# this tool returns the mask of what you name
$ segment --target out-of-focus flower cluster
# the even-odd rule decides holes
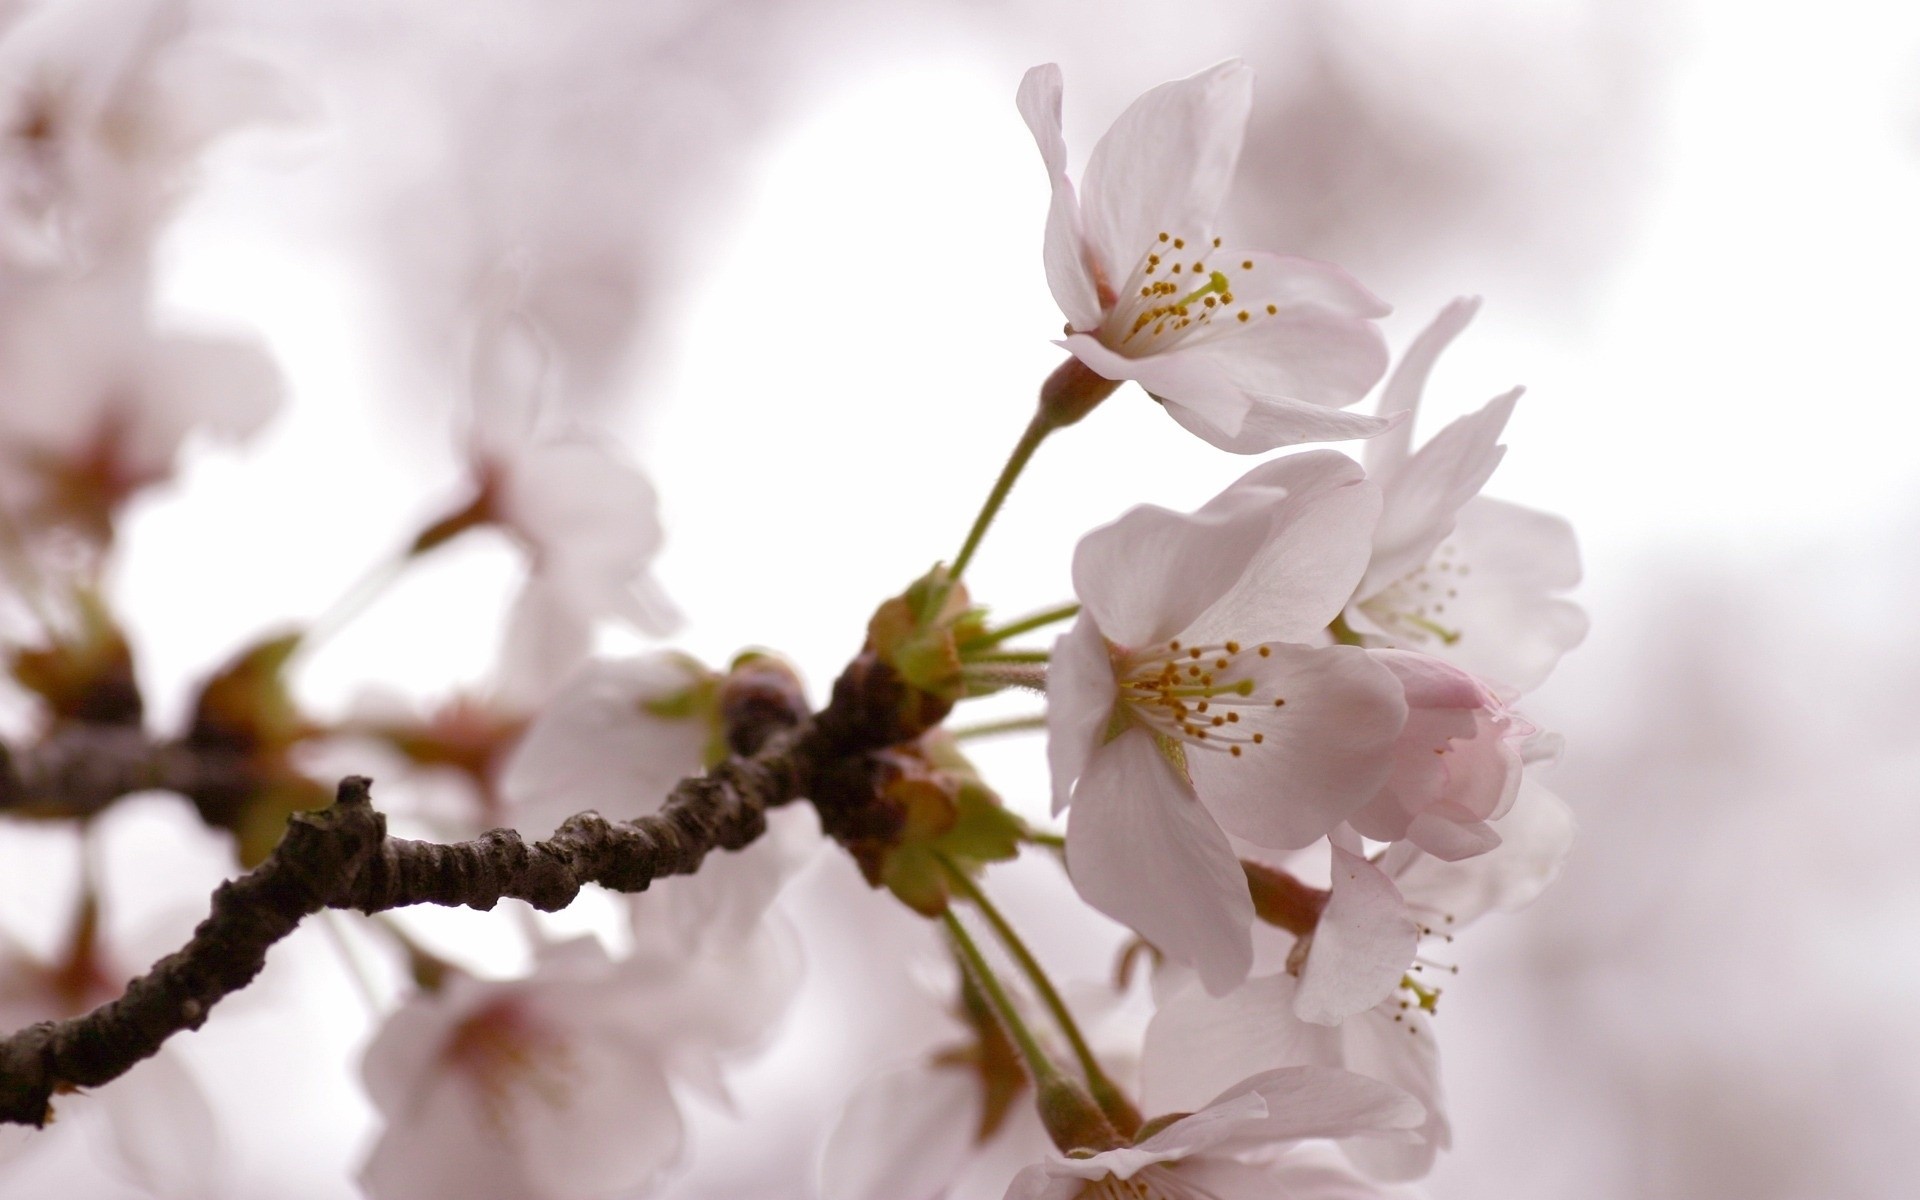
[[[1070,172],[1057,68],[1030,71],[1016,97],[1051,183],[1042,265],[1066,321],[1063,363],[961,552],[877,607],[863,652],[927,731],[864,757],[855,811],[778,810],[753,844],[606,909],[590,934],[502,921],[527,961],[506,974],[464,960],[400,916],[359,919],[343,937],[407,982],[378,1015],[360,1074],[380,1125],[357,1176],[373,1197],[603,1198],[665,1185],[684,1158],[687,1101],[726,1102],[733,1073],[779,1031],[802,968],[782,885],[816,858],[860,872],[877,907],[904,905],[924,930],[925,1033],[852,1097],[819,1158],[818,1187],[833,1200],[1400,1196],[1451,1144],[1434,1017],[1464,930],[1485,913],[1524,906],[1552,880],[1571,844],[1572,817],[1540,779],[1558,745],[1521,707],[1584,633],[1573,532],[1560,519],[1483,496],[1518,389],[1414,442],[1426,377],[1479,305],[1456,300],[1389,366],[1382,301],[1337,266],[1236,245],[1217,227],[1253,104],[1250,69],[1234,61],[1148,91]],[[12,17],[0,46],[6,144],[0,155],[0,605],[7,670],[28,719],[8,730],[0,808],[95,839],[94,819],[126,793],[172,791],[250,867],[269,855],[290,813],[324,805],[332,766],[375,774],[400,819],[447,840],[506,825],[539,839],[580,811],[626,818],[660,810],[675,782],[723,763],[742,696],[800,688],[780,658],[753,650],[717,670],[678,652],[595,658],[594,633],[608,623],[664,637],[676,615],[648,574],[663,539],[652,487],[611,440],[562,416],[565,377],[515,261],[496,263],[472,314],[459,438],[465,489],[312,625],[244,646],[200,684],[178,729],[151,728],[134,651],[102,588],[127,500],[170,477],[191,435],[249,436],[272,417],[279,376],[256,342],[173,330],[152,296],[155,248],[203,150],[227,131],[289,111],[282,85],[259,64],[195,38],[173,3],[37,9]],[[1140,506],[1082,537],[1072,559],[1073,597],[1026,618],[996,623],[963,578],[1007,491],[1040,447],[1113,396],[1162,406],[1182,429],[1236,455],[1367,437],[1364,462],[1324,448],[1266,458],[1192,513]],[[305,711],[289,682],[306,656],[421,559],[482,528],[506,535],[526,568],[493,681],[427,711],[371,700],[336,720]],[[211,1195],[221,1151],[202,1083],[165,1053],[103,1091],[128,1178],[155,1195]],[[52,957],[0,940],[7,1026],[81,1013],[116,994],[125,973],[97,918],[116,881],[89,869]],[[974,737],[1044,731],[1057,831],[1015,815],[966,754]],[[1132,939],[1111,981],[1056,983],[1020,931],[1073,920],[1114,921]],[[1049,909],[995,903],[995,866],[1027,854],[1064,869]],[[983,726],[944,722],[950,708],[1026,690],[1046,707]],[[0,1144],[25,1155],[52,1132]]]

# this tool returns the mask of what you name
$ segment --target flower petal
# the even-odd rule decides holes
[[[1074,551],[1072,574],[1076,594],[1106,640],[1130,649],[1153,645],[1180,634],[1236,582],[1264,541],[1269,521],[1267,514],[1253,509],[1205,514],[1185,514],[1143,504],[1084,536]]]
[[[192,1200],[218,1194],[224,1160],[214,1113],[203,1089],[176,1053],[164,1049],[143,1062],[100,1093],[100,1103],[109,1122],[113,1146],[133,1179],[157,1196],[172,1200]]]
[[[1287,974],[1254,978],[1226,995],[1215,997],[1191,985],[1161,1005],[1147,1028],[1142,1055],[1143,1105],[1149,1114],[1195,1110],[1251,1074],[1286,1066],[1311,1065],[1341,1066],[1339,1033],[1325,1027],[1304,1023],[1293,1016],[1297,982]]]
[[[1205,243],[1213,236],[1215,219],[1227,198],[1251,111],[1252,69],[1231,59],[1188,78],[1165,83],[1147,92],[1126,109],[1094,148],[1083,176],[1082,209],[1087,237],[1114,275],[1125,275],[1165,230]]]
[[[1047,751],[1051,775],[1053,812],[1056,816],[1068,806],[1074,781],[1080,776],[1109,724],[1117,692],[1112,662],[1098,626],[1091,617],[1083,614],[1055,643],[1047,669]]]
[[[1516,388],[1491,401],[1477,412],[1455,420],[1394,471],[1384,485],[1384,505],[1374,539],[1374,557],[1356,594],[1367,598],[1425,564],[1454,527],[1459,510],[1479,493],[1505,454],[1498,440],[1523,389]]]
[[[1315,647],[1279,643],[1267,645],[1265,658],[1240,652],[1257,702],[1221,708],[1241,716],[1232,727],[1243,753],[1208,750],[1189,751],[1189,771],[1195,789],[1221,824],[1235,835],[1261,846],[1294,850],[1326,835],[1378,792],[1393,764],[1389,754],[1408,715],[1402,687],[1390,672],[1353,646]]]
[[[1170,957],[1194,965],[1207,989],[1218,994],[1242,982],[1251,963],[1252,904],[1242,869],[1228,839],[1145,730],[1135,728],[1097,750],[1076,787],[1067,836],[1067,860],[1073,883],[1088,903],[1134,929]]]
[[[1381,497],[1352,460],[1334,451],[1312,451],[1278,458],[1253,469],[1199,511],[1204,514],[1243,504],[1249,496],[1264,504],[1271,518],[1269,537],[1236,585],[1194,622],[1188,632],[1195,643],[1309,642],[1321,637],[1328,623],[1342,610],[1367,562]]]
[[[1539,782],[1524,774],[1517,798],[1508,814],[1492,823],[1501,843],[1483,855],[1457,863],[1440,860],[1404,843],[1390,848],[1381,863],[1407,901],[1461,926],[1492,909],[1511,911],[1529,904],[1556,877],[1572,845],[1576,825],[1569,807]]]
[[[1415,1139],[1355,1138],[1341,1143],[1347,1157],[1375,1178],[1392,1181],[1414,1180],[1428,1174],[1439,1151],[1451,1147],[1451,1132],[1440,1081],[1438,1049],[1431,1022],[1417,1006],[1401,1011],[1396,1004],[1386,1004],[1358,1015],[1340,1027],[1347,1068],[1404,1090],[1422,1105],[1427,1112]]]
[[[1317,1065],[1284,1067],[1254,1075],[1222,1094],[1210,1107],[1224,1104],[1243,1095],[1256,1095],[1266,1102],[1267,1112],[1263,1118],[1241,1124],[1233,1133],[1231,1143],[1261,1145],[1276,1141],[1323,1137],[1388,1136],[1405,1140],[1406,1132],[1418,1128],[1425,1119],[1425,1107],[1401,1088],[1347,1070]]]
[[[1018,108],[1041,152],[1052,190],[1046,226],[1043,258],[1049,288],[1073,329],[1089,330],[1098,327],[1102,317],[1095,280],[1087,265],[1078,202],[1067,172],[1067,153],[1061,127],[1062,77],[1057,64],[1046,64],[1030,69],[1022,80],[1017,97]]]
[[[1263,311],[1268,303],[1284,311],[1318,311],[1361,320],[1379,319],[1393,310],[1343,268],[1331,263],[1267,251],[1229,248],[1213,251],[1208,257],[1237,268],[1228,272],[1235,298],[1247,301],[1252,311]]]
[[[1406,413],[1408,418],[1394,433],[1370,443],[1364,461],[1370,476],[1383,483],[1409,456],[1415,416],[1431,371],[1439,356],[1459,333],[1464,330],[1480,307],[1479,297],[1462,297],[1449,302],[1407,349],[1383,390],[1377,412],[1384,418]]]
[[[1365,857],[1335,846],[1332,850],[1331,895],[1315,929],[1292,1011],[1302,1020],[1324,1026],[1335,1025],[1380,1003],[1394,991],[1414,957],[1420,933],[1393,881]]]
[[[1174,353],[1203,356],[1217,366],[1223,375],[1253,398],[1295,401],[1341,409],[1361,399],[1384,374],[1389,357],[1383,334],[1374,323],[1310,308],[1280,309],[1272,314],[1236,299],[1242,320],[1217,319],[1180,343]],[[1369,418],[1376,428],[1384,428],[1379,417]]]
[[[1367,415],[1287,399],[1253,398],[1233,432],[1224,432],[1222,426],[1205,418],[1190,407],[1168,403],[1167,412],[1182,426],[1220,450],[1238,454],[1256,454],[1291,445],[1313,442],[1341,441],[1374,437],[1391,427],[1391,422]]]
[[[866,1082],[849,1100],[826,1143],[821,1162],[821,1194],[829,1200],[937,1200],[944,1195],[973,1149],[980,1118],[981,1089],[976,1079],[961,1071],[919,1063]]]
[[[1181,424],[1214,444],[1237,437],[1253,401],[1205,355],[1186,355],[1177,350],[1138,357],[1122,356],[1089,334],[1073,334],[1055,344],[1075,355],[1088,368],[1104,378],[1119,381],[1133,380],[1169,410]]]

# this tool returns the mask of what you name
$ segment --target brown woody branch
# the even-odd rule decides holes
[[[370,780],[356,775],[341,781],[335,803],[322,811],[293,816],[283,840],[260,866],[214,890],[210,913],[181,950],[160,960],[119,998],[83,1016],[33,1025],[0,1042],[0,1121],[43,1126],[55,1094],[107,1083],[153,1053],[175,1032],[199,1028],[217,1001],[248,984],[263,968],[268,949],[313,913],[332,907],[370,913],[422,903],[490,909],[502,898],[519,899],[548,912],[565,907],[589,883],[624,892],[643,891],[658,877],[695,872],[710,850],[744,848],[764,831],[767,809],[807,796],[816,804],[829,831],[852,820],[863,799],[866,754],[916,735],[943,711],[907,691],[892,672],[865,654],[838,680],[830,706],[811,720],[772,689],[726,699],[730,758],[704,775],[681,780],[658,812],[631,821],[611,821],[593,812],[570,817],[549,839],[529,843],[513,830],[495,829],[465,843],[441,844],[392,838],[369,796]]]

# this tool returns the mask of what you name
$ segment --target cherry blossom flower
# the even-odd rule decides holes
[[[1579,607],[1557,596],[1579,583],[1580,567],[1573,531],[1562,518],[1478,496],[1505,451],[1497,441],[1521,393],[1517,388],[1447,426],[1416,453],[1409,453],[1412,424],[1428,377],[1441,351],[1463,330],[1479,307],[1477,298],[1452,301],[1414,342],[1382,392],[1381,415],[1407,418],[1365,447],[1369,476],[1382,487],[1384,501],[1372,559],[1344,618],[1368,645],[1397,646],[1439,656],[1514,693],[1525,692],[1542,683],[1560,657],[1584,638],[1588,621]]]
[[[1231,61],[1147,92],[1120,116],[1089,157],[1078,191],[1069,177],[1061,119],[1062,73],[1052,63],[1029,70],[1020,87],[1018,105],[1039,146],[1052,187],[1043,254],[1049,286],[1067,319],[1067,336],[1059,343],[1093,374],[1110,381],[1136,380],[1182,425],[1217,447],[1239,453],[1256,453],[1299,442],[1371,436],[1388,426],[1383,419],[1338,411],[1362,397],[1386,369],[1386,350],[1374,320],[1390,310],[1343,271],[1329,264],[1225,245],[1214,227],[1231,185],[1251,106],[1251,69]]]
[[[255,340],[172,331],[155,318],[151,297],[152,259],[161,224],[184,189],[189,167],[215,138],[233,128],[292,110],[280,82],[263,66],[191,37],[184,6],[172,3],[40,5],[23,15],[0,37],[0,121],[9,130],[9,149],[0,159],[0,363],[8,388],[0,418],[0,519],[27,532],[58,526],[103,544],[110,538],[114,513],[135,491],[167,479],[189,433],[239,439],[257,431],[275,411],[282,390],[278,371]]]
[[[1244,1072],[1305,1064],[1340,1067],[1392,1084],[1418,1099],[1427,1112],[1415,1140],[1392,1143],[1360,1138],[1342,1145],[1349,1157],[1377,1179],[1403,1180],[1421,1177],[1451,1141],[1431,1016],[1440,996],[1432,976],[1454,969],[1430,947],[1452,944],[1455,933],[1488,911],[1517,909],[1531,902],[1554,878],[1571,845],[1573,823],[1564,802],[1529,778],[1512,810],[1496,823],[1502,836],[1497,848],[1467,861],[1446,862],[1403,842],[1390,847],[1376,862],[1361,856],[1357,839],[1336,836],[1330,897],[1309,942],[1294,945],[1290,970],[1256,977],[1224,997],[1168,979],[1160,1010],[1148,1028],[1143,1069],[1145,1103],[1153,1110],[1190,1106]],[[1263,937],[1282,939],[1281,932],[1264,926]]]
[[[200,1200],[220,1192],[225,1163],[214,1112],[202,1085],[177,1048],[169,1042],[110,1087],[98,1090],[71,1115],[106,1144],[108,1159],[130,1181],[163,1200]],[[19,1030],[38,1022],[76,1017],[120,997],[124,981],[136,973],[129,963],[147,961],[135,951],[107,943],[96,906],[84,904],[68,950],[55,961],[46,961],[21,946],[4,930],[0,930],[0,1029]],[[70,1124],[67,1120],[20,1138],[0,1139],[0,1164],[33,1153]]]
[[[1380,1194],[1364,1182],[1320,1159],[1276,1152],[1282,1144],[1310,1138],[1397,1138],[1416,1126],[1423,1116],[1420,1104],[1400,1089],[1345,1071],[1315,1066],[1297,1066],[1259,1073],[1238,1081],[1212,1099],[1133,1145],[1081,1157],[1054,1156],[1023,1171],[1008,1189],[1005,1200],[1263,1200],[1279,1194],[1300,1200],[1336,1200]]]
[[[1405,691],[1389,669],[1352,646],[1314,646],[1362,571],[1379,496],[1350,459],[1324,451],[1284,457],[1253,470],[1194,515],[1144,505],[1081,540],[1072,571],[1083,614],[1056,646],[1049,671],[1049,751],[1056,811],[1072,802],[1067,854],[1074,882],[1089,903],[1134,928],[1165,953],[1196,966],[1210,990],[1221,991],[1243,980],[1250,963],[1251,899],[1228,833],[1263,847],[1300,848],[1323,836],[1375,796],[1392,770],[1390,750],[1407,718]]]
[[[663,541],[653,485],[608,442],[559,418],[549,398],[558,370],[540,333],[513,309],[510,298],[497,296],[477,327],[469,392],[468,458],[481,495],[462,517],[466,524],[497,523],[526,551],[532,569],[511,616],[502,671],[506,691],[534,702],[545,699],[568,671],[587,656],[596,621],[613,617],[651,634],[666,633],[678,616],[647,572]]]
[[[1488,823],[1507,812],[1517,794],[1523,765],[1519,745],[1536,731],[1531,724],[1509,712],[1487,686],[1463,671],[1428,656],[1397,650],[1376,650],[1373,657],[1392,671],[1404,686],[1409,716],[1393,752],[1393,772],[1378,794],[1348,819],[1354,830],[1378,841],[1408,840],[1439,858],[1455,860],[1486,852],[1500,840]]]

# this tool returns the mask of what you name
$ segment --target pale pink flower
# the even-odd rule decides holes
[[[1369,477],[1382,487],[1384,502],[1372,560],[1344,616],[1368,645],[1395,646],[1436,655],[1517,694],[1539,686],[1562,655],[1585,637],[1588,619],[1579,607],[1557,595],[1577,585],[1581,573],[1574,534],[1564,519],[1478,495],[1505,452],[1498,440],[1522,391],[1516,388],[1447,426],[1416,452],[1410,452],[1412,425],[1427,379],[1441,351],[1463,330],[1479,306],[1478,299],[1454,300],[1413,343],[1382,392],[1381,415],[1405,419],[1364,448]]]
[[[1427,1111],[1415,1140],[1391,1143],[1361,1138],[1342,1144],[1349,1157],[1376,1178],[1405,1181],[1425,1174],[1450,1138],[1431,1013],[1440,997],[1436,979],[1454,968],[1439,952],[1457,932],[1488,911],[1517,909],[1532,901],[1555,877],[1571,845],[1573,823],[1565,804],[1530,779],[1512,810],[1497,823],[1502,837],[1496,849],[1470,860],[1448,863],[1401,842],[1371,862],[1347,834],[1336,835],[1330,897],[1308,944],[1294,947],[1293,971],[1255,977],[1225,997],[1175,983],[1149,1027],[1144,1058],[1144,1101],[1153,1110],[1190,1106],[1247,1071],[1305,1064],[1339,1067],[1390,1083],[1417,1098]],[[1285,940],[1286,935],[1263,925],[1263,937]]]
[[[1399,650],[1371,651],[1404,685],[1409,716],[1392,753],[1393,771],[1376,796],[1347,819],[1361,835],[1383,842],[1409,841],[1439,858],[1455,860],[1487,852],[1500,840],[1489,824],[1510,808],[1521,782],[1521,744],[1536,731],[1531,724],[1513,714],[1486,685],[1469,674],[1432,657]]]
[[[1362,397],[1386,369],[1386,349],[1374,320],[1390,310],[1339,268],[1309,260],[1223,245],[1214,227],[1231,185],[1251,106],[1252,71],[1232,60],[1183,80],[1163,84],[1135,100],[1094,148],[1077,189],[1069,178],[1061,118],[1062,74],[1052,63],[1029,70],[1019,90],[1018,105],[1039,146],[1052,187],[1044,256],[1048,284],[1067,319],[1067,337],[1058,343],[1095,374],[1113,381],[1135,380],[1184,426],[1218,448],[1252,454],[1299,442],[1371,436],[1388,426],[1378,418],[1337,411]]]
[[[84,1097],[60,1098],[57,1108],[60,1120],[44,1129],[0,1139],[0,1164],[28,1155],[77,1126],[84,1126],[107,1146],[107,1161],[128,1180],[161,1200],[201,1200],[221,1193],[226,1163],[215,1115],[203,1086],[171,1042],[109,1086]],[[38,1022],[76,1017],[117,998],[146,956],[107,943],[90,908],[80,918],[85,923],[63,961],[47,962],[18,945],[5,930],[0,930],[0,1031],[12,1032]]]
[[[1350,1072],[1315,1066],[1294,1066],[1246,1077],[1137,1144],[1084,1157],[1054,1156],[1023,1171],[1008,1189],[1005,1200],[1262,1200],[1281,1195],[1293,1200],[1355,1200],[1384,1193],[1317,1156],[1296,1156],[1285,1144],[1311,1138],[1403,1138],[1422,1121],[1422,1106],[1402,1090]]]
[[[613,444],[561,418],[551,400],[558,369],[541,334],[514,309],[511,297],[495,297],[476,330],[469,394],[468,457],[482,496],[473,508],[477,519],[497,523],[527,554],[531,572],[510,618],[502,673],[509,693],[539,701],[589,652],[596,623],[615,618],[653,635],[668,632],[679,618],[648,572],[664,540],[651,483]],[[511,290],[510,279],[495,290]]]
[[[1048,674],[1049,752],[1056,812],[1072,801],[1067,854],[1074,883],[1090,904],[1132,927],[1170,956],[1195,965],[1210,989],[1220,991],[1243,980],[1250,964],[1251,899],[1229,833],[1263,847],[1300,848],[1325,835],[1378,793],[1392,768],[1390,750],[1407,717],[1404,690],[1391,671],[1352,646],[1314,646],[1362,572],[1379,497],[1350,459],[1323,450],[1263,463],[1193,515],[1143,505],[1081,540],[1072,571],[1083,614],[1055,648]]]

